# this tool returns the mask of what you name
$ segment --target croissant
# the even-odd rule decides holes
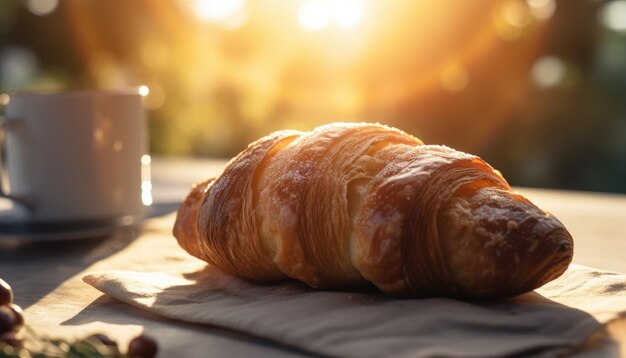
[[[227,273],[255,282],[270,282],[291,278],[299,280],[314,288],[349,290],[374,285],[387,294],[402,297],[431,297],[486,298],[511,296],[530,291],[561,275],[573,258],[573,239],[560,221],[513,191],[501,174],[478,157],[438,145],[425,145],[418,139],[400,130],[377,124],[333,123],[308,132],[278,131],[258,140],[230,161],[220,176],[196,184],[179,209],[173,233],[184,250]]]

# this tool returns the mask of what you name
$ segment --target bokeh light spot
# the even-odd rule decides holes
[[[152,186],[151,181],[146,181],[148,180],[144,181],[143,180],[141,187],[142,191],[150,191],[152,190]]]
[[[506,41],[512,41],[517,40],[532,21],[533,19],[527,2],[519,0],[507,0],[498,4],[495,8],[493,14],[493,18],[496,34],[502,39]]]
[[[148,206],[152,205],[153,201],[151,191],[142,191],[142,196],[141,194],[142,200],[142,202],[144,206]]]
[[[39,69],[37,58],[31,50],[22,48],[5,48],[0,53],[0,86],[9,89],[21,88],[27,84],[37,73]]]
[[[191,3],[191,9],[194,15],[201,20],[217,24],[228,29],[234,29],[243,25],[247,21],[246,8],[246,0],[193,0]]]
[[[58,6],[58,0],[27,0],[26,5],[29,11],[34,14],[40,16],[44,16],[52,13]]]
[[[452,92],[459,92],[465,89],[469,82],[469,75],[466,69],[459,65],[447,65],[441,72],[440,80],[442,85],[447,91]]]
[[[138,92],[140,95],[145,97],[146,96],[150,93],[149,87],[145,85],[141,85],[138,90]]]
[[[530,23],[531,19],[529,8],[528,4],[524,2],[516,0],[509,0],[503,3],[502,12],[503,19],[510,25],[515,27],[522,28],[526,26]]]
[[[9,104],[10,100],[10,96],[8,95],[9,94],[4,93],[0,94],[0,105],[5,106],[7,106]]]
[[[327,27],[330,23],[330,14],[327,8],[326,2],[322,1],[306,1],[301,3],[298,12],[298,19],[301,26],[308,31],[317,31]]]
[[[152,190],[151,177],[150,166],[151,160],[151,156],[145,153],[141,158],[141,173],[142,183],[141,187],[142,191],[142,202],[145,206],[149,206],[153,203],[153,199],[151,191]]]
[[[622,32],[626,32],[626,0],[618,0],[616,1],[608,2],[601,8],[600,15],[600,19],[603,25],[608,28],[615,31]]]
[[[193,8],[197,17],[203,20],[216,22],[232,16],[242,9],[245,4],[245,0],[195,0]]]
[[[363,7],[362,3],[357,0],[344,0],[342,1],[337,1],[334,9],[333,16],[338,26],[345,29],[349,29],[354,27],[359,24],[363,14]]]
[[[302,28],[307,31],[318,31],[333,25],[343,29],[350,29],[356,27],[361,21],[363,16],[364,8],[362,0],[303,0],[300,4],[298,11],[298,21]]]
[[[536,61],[531,70],[531,75],[534,82],[541,87],[553,87],[562,83],[565,77],[565,66],[562,60],[554,56],[545,56]]]
[[[163,104],[165,100],[165,92],[161,86],[155,83],[150,83],[139,88],[144,87],[147,89],[147,94],[142,96],[142,104],[146,109],[154,110],[160,108]]]
[[[101,143],[103,141],[104,137],[104,132],[102,128],[99,127],[94,130],[93,135],[94,139],[97,143]]]
[[[141,164],[144,166],[146,166],[151,164],[151,156],[149,155],[143,155],[141,158]]]
[[[113,150],[117,152],[121,151],[123,149],[123,145],[124,146],[122,141],[115,141],[113,144]]]
[[[552,17],[556,9],[556,4],[555,0],[527,0],[528,5],[530,10],[530,14],[534,17],[539,20],[546,20]]]

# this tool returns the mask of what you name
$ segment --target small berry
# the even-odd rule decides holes
[[[11,303],[13,300],[13,293],[11,288],[5,281],[0,278],[0,305],[5,305]]]
[[[14,317],[13,330],[14,332],[18,332],[24,325],[24,320],[23,311],[21,307],[16,304],[12,303],[6,306],[7,307],[12,311]]]
[[[7,306],[0,306],[0,334],[4,334],[4,333],[13,331],[15,324],[15,316],[12,310]]]
[[[131,340],[129,344],[128,349],[127,355],[132,358],[151,358],[155,357],[157,352],[158,348],[156,341],[150,337],[145,335],[139,335]]]

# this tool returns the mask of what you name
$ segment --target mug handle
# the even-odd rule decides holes
[[[5,162],[5,142],[7,130],[13,129],[23,125],[23,122],[19,120],[10,120],[4,116],[0,116],[0,197],[7,198],[20,204],[29,209],[35,208],[32,198],[25,196],[14,196],[10,194],[10,186],[8,173],[8,169]]]

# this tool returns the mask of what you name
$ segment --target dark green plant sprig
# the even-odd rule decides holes
[[[121,353],[117,343],[106,335],[99,333],[72,342],[62,339],[41,337],[24,325],[24,320],[22,309],[17,305],[13,303],[13,292],[10,286],[0,278],[0,358],[154,358],[158,350],[158,346],[155,340],[146,335],[139,335],[131,340],[125,353]],[[28,335],[37,349],[30,350],[24,347],[23,340],[17,335],[23,327],[28,331]]]
[[[38,346],[36,350],[30,350],[23,347],[22,340],[16,340],[13,345],[10,340],[0,341],[0,358],[151,358],[155,357],[158,350],[158,345],[153,339],[146,335],[140,335],[132,339],[128,346],[126,353],[121,353],[117,343],[104,334],[96,334],[74,341],[53,338],[37,337],[35,333],[31,331],[29,334],[34,339]],[[15,338],[15,333],[11,332],[10,334]]]

